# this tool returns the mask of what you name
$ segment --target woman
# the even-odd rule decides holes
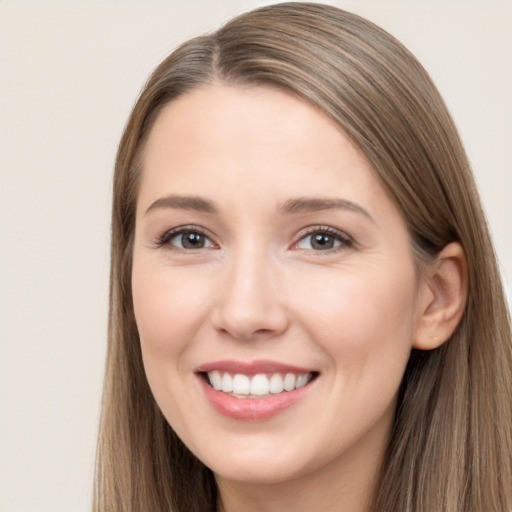
[[[316,4],[290,3],[262,8],[236,18],[214,34],[187,41],[155,70],[132,112],[118,151],[114,189],[109,348],[97,466],[95,510],[171,511],[248,510],[504,511],[512,509],[511,333],[503,292],[488,231],[465,153],[444,103],[423,68],[396,40],[367,21],[335,8]]]

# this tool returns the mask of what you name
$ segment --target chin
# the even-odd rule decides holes
[[[227,463],[217,464],[212,469],[216,479],[240,482],[256,485],[271,485],[284,483],[298,478],[309,472],[303,468],[291,467],[290,462],[273,461],[266,460],[249,462],[246,460],[238,460]]]
[[[272,440],[275,442],[266,442],[262,439],[257,442],[246,440],[239,443],[232,443],[229,448],[219,446],[220,449],[207,452],[198,453],[204,464],[212,470],[218,480],[242,482],[249,484],[268,485],[284,483],[299,478],[319,469],[322,464],[321,460],[315,460],[316,449],[301,449],[302,443],[294,439],[291,445],[287,446],[285,440]]]

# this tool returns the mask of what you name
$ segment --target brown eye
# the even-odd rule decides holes
[[[337,231],[333,232],[330,230],[317,230],[310,233],[300,239],[296,246],[299,249],[307,249],[317,251],[327,251],[343,247],[348,247],[352,245],[352,240],[342,233]]]
[[[313,249],[317,250],[321,250],[330,249],[335,247],[336,240],[332,236],[321,233],[316,233],[318,234],[311,235],[311,245]]]
[[[191,232],[189,233],[184,233],[178,237],[179,241],[180,239],[181,247],[188,249],[193,249],[202,248],[205,246],[206,238],[203,234]]]
[[[214,247],[213,242],[202,232],[188,229],[190,230],[183,230],[167,233],[162,239],[159,245],[169,245],[173,248],[188,250],[194,250]]]

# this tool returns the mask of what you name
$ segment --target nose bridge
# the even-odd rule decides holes
[[[214,316],[216,328],[238,339],[250,339],[254,337],[274,336],[282,332],[286,327],[287,323],[286,312],[279,289],[278,274],[276,263],[267,250],[254,244],[246,243],[233,250],[228,259],[221,285],[222,289]]]

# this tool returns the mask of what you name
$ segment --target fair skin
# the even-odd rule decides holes
[[[455,327],[463,304],[464,268],[461,250],[454,243],[428,272],[417,272],[403,216],[373,174],[371,165],[344,134],[323,113],[289,94],[265,87],[239,88],[217,84],[199,88],[167,104],[157,119],[145,148],[138,200],[132,276],[134,306],[146,373],[155,399],[169,423],[192,452],[214,472],[220,491],[219,509],[228,512],[339,510],[362,512],[374,486],[393,421],[397,391],[412,347],[431,349],[445,341]],[[267,384],[275,373],[282,388],[286,372],[305,379],[296,391],[266,392],[215,390],[208,382],[215,379],[215,370],[250,381],[257,373]]]

